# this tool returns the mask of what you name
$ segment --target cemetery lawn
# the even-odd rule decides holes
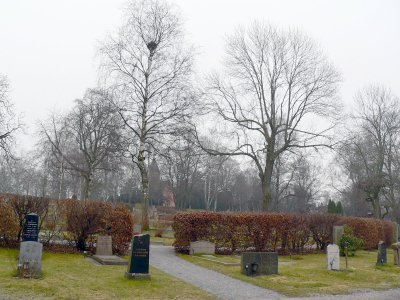
[[[44,253],[42,264],[43,275],[41,279],[24,279],[14,278],[16,273],[19,250],[0,248],[0,296],[10,296],[25,299],[44,299],[48,298],[63,299],[143,299],[214,299],[216,298],[198,288],[170,276],[154,268],[150,268],[151,279],[134,281],[124,278],[124,273],[128,267],[124,266],[96,266],[79,254],[64,254]]]
[[[393,253],[391,249],[387,249],[388,261],[387,265],[380,267],[376,267],[377,251],[358,251],[354,257],[349,257],[348,262],[348,271],[345,271],[345,258],[341,257],[340,265],[341,271],[330,271],[326,270],[326,254],[316,254],[289,256],[280,256],[279,259],[278,275],[274,275],[250,277],[240,274],[240,266],[231,266],[204,260],[198,257],[180,254],[177,255],[186,260],[196,264],[261,287],[273,290],[288,296],[305,296],[315,294],[345,294],[367,289],[381,290],[400,287],[400,268],[393,265]],[[240,262],[240,256],[223,256],[215,255],[216,259],[225,262]]]

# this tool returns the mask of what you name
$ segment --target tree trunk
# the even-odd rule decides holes
[[[85,175],[84,178],[85,183],[84,184],[84,193],[83,200],[87,200],[90,199],[91,195],[91,183],[92,179],[90,173],[89,175]]]
[[[272,194],[271,187],[273,168],[274,164],[274,160],[270,158],[272,156],[268,155],[267,158],[264,174],[260,174],[260,178],[262,183],[263,201],[262,206],[263,211],[268,211],[270,208],[270,204],[272,200]]]
[[[142,182],[142,198],[143,196],[142,203],[142,230],[146,231],[149,230],[149,218],[148,214],[149,200],[149,186],[148,171],[147,171],[145,163],[144,150],[139,150],[138,161],[138,166],[140,171]]]

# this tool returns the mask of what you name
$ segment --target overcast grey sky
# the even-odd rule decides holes
[[[219,67],[224,47],[224,36],[233,32],[236,26],[249,24],[253,20],[262,20],[283,28],[293,27],[298,28],[313,37],[342,74],[341,97],[347,108],[351,108],[354,93],[369,83],[381,83],[391,88],[394,93],[400,96],[400,1],[355,1],[307,0],[280,1],[198,0],[172,0],[179,8],[183,18],[188,41],[198,49],[197,63],[199,71],[204,73]],[[74,99],[81,97],[87,88],[97,86],[97,73],[96,51],[99,43],[106,35],[114,32],[121,23],[122,10],[125,0],[0,0],[0,73],[8,76],[12,87],[11,97],[19,113],[23,114],[27,135],[33,135],[35,122],[47,117],[51,111],[67,110],[71,106]],[[25,136],[18,136],[20,147],[29,150],[32,146],[34,139]]]

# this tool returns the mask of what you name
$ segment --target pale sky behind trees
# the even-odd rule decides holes
[[[196,65],[200,75],[218,69],[224,53],[224,37],[232,33],[237,26],[250,24],[254,20],[264,21],[284,29],[297,28],[314,39],[342,74],[343,81],[340,90],[341,97],[347,111],[351,111],[353,104],[353,96],[357,91],[371,83],[380,83],[390,88],[394,94],[400,97],[400,1],[353,1],[303,0],[283,1],[193,0],[173,0],[181,13],[188,43],[193,45],[197,51]],[[98,62],[96,55],[99,44],[109,34],[115,32],[122,23],[124,0],[72,0],[66,1],[56,0],[1,0],[0,5],[0,72],[8,77],[11,84],[11,98],[17,112],[22,115],[25,126],[25,136],[21,132],[17,138],[20,151],[32,150],[35,140],[34,135],[37,121],[46,119],[52,111],[64,111],[71,107],[75,99],[83,97],[87,88],[96,87],[98,80]]]

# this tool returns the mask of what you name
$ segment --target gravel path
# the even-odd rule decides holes
[[[283,296],[273,291],[267,290],[224,275],[220,273],[201,267],[186,261],[176,256],[172,247],[165,246],[151,245],[150,256],[150,264],[155,267],[171,275],[196,286],[222,299],[244,299],[248,300],[252,299],[256,300],[269,299],[281,299]]]
[[[150,264],[155,267],[169,274],[194,285],[222,299],[243,299],[247,300],[252,299],[260,299],[258,300],[271,299],[302,300],[356,300],[360,299],[367,300],[400,300],[400,289],[395,289],[384,291],[361,291],[353,294],[345,295],[317,295],[310,297],[292,298],[288,298],[276,292],[252,285],[211,270],[193,264],[176,256],[172,247],[167,246],[151,245],[150,256]]]

